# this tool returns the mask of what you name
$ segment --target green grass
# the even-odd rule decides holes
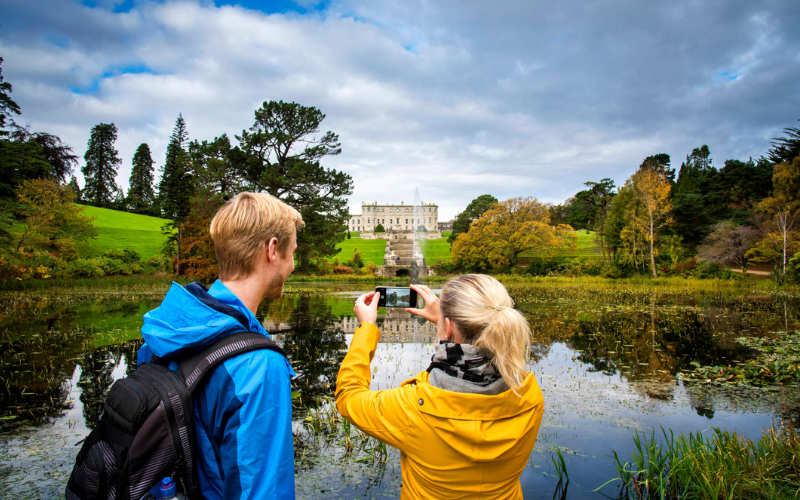
[[[441,233],[443,238],[448,238],[452,233],[452,231],[442,231]]]
[[[161,227],[168,222],[166,219],[89,206],[83,206],[85,215],[97,218],[92,222],[98,229],[97,237],[77,245],[82,257],[94,257],[112,249],[130,249],[136,251],[143,260],[157,256],[165,238],[161,233]]]
[[[796,460],[800,450],[800,436],[789,424],[782,428],[766,429],[758,440],[752,441],[727,430],[713,428],[708,436],[700,432],[675,435],[662,429],[663,439],[657,439],[654,431],[650,434],[636,432],[634,439],[635,448],[631,462],[623,462],[614,450],[613,454],[619,477],[604,484],[622,482],[625,498],[641,499],[672,498],[718,499],[723,498],[753,499],[796,498],[800,487],[800,463]]]
[[[386,240],[378,239],[369,239],[353,238],[347,239],[336,245],[343,251],[338,254],[329,258],[331,262],[338,257],[341,264],[353,258],[354,253],[354,249],[358,249],[362,256],[363,263],[372,262],[378,266],[382,266],[386,243]]]
[[[425,259],[426,265],[432,265],[442,261],[449,261],[451,257],[451,246],[448,242],[446,237],[442,238],[429,240],[420,240],[419,245]]]

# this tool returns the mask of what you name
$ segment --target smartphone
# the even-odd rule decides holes
[[[379,298],[378,307],[415,308],[417,303],[417,292],[409,287],[376,287],[375,291],[379,293]]]

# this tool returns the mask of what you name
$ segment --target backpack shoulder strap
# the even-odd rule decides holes
[[[268,349],[276,352],[286,357],[285,352],[272,340],[259,333],[249,332],[240,332],[225,336],[204,349],[181,357],[178,361],[178,372],[184,380],[189,391],[193,393],[206,375],[210,373],[220,364],[226,360],[246,352],[261,349]]]

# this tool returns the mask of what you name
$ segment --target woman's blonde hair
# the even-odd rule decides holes
[[[210,234],[214,242],[216,255],[220,270],[219,276],[221,280],[232,280],[250,275],[253,271],[257,255],[272,238],[277,238],[277,249],[283,256],[297,229],[302,228],[304,223],[299,212],[277,198],[265,193],[242,192],[226,202],[215,214],[210,224]]]
[[[455,278],[446,283],[442,290],[440,298],[440,312],[443,319],[448,318],[455,324],[462,335],[465,342],[488,351],[493,358],[493,362],[504,380],[512,390],[521,386],[527,374],[526,364],[530,358],[531,338],[531,331],[527,321],[521,313],[514,308],[514,303],[504,286],[494,278],[486,275],[470,274]]]

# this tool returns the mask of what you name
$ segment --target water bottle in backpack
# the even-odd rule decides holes
[[[171,477],[167,477],[161,480],[160,487],[161,500],[185,500],[186,496],[178,492],[175,484]]]

